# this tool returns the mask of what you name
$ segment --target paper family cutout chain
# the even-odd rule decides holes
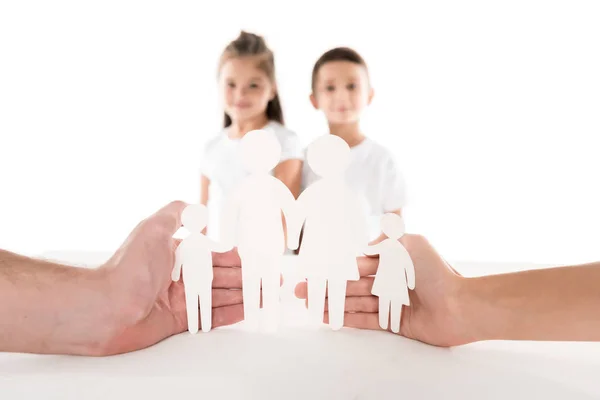
[[[298,264],[308,288],[308,309],[311,321],[319,325],[323,320],[327,292],[329,323],[333,330],[341,329],[344,323],[346,289],[347,281],[359,280],[357,255],[380,255],[380,261],[371,293],[379,297],[379,325],[386,330],[391,313],[391,331],[399,333],[402,305],[410,306],[408,289],[415,289],[415,273],[413,264],[408,252],[399,241],[405,230],[402,218],[395,214],[385,214],[381,220],[381,229],[388,238],[369,247],[366,220],[358,195],[347,187],[345,175],[350,159],[350,150],[345,141],[335,135],[324,135],[312,142],[307,149],[306,161],[320,179],[304,190],[296,201],[286,186],[270,173],[280,161],[281,147],[273,132],[268,130],[256,130],[247,133],[241,141],[240,150],[243,165],[248,174],[226,201],[221,218],[221,233],[220,244],[200,233],[206,226],[208,215],[206,207],[198,204],[187,206],[182,215],[182,224],[190,233],[177,248],[172,280],[178,281],[183,270],[189,333],[197,333],[199,325],[197,309],[199,303],[202,332],[211,330],[212,262],[211,252],[225,252],[237,246],[241,261],[244,318],[249,329],[258,330],[260,325],[261,286],[262,294],[264,330],[271,331],[277,330],[279,314],[280,269],[286,246],[292,250],[298,249],[300,233],[303,228],[302,241],[298,255]],[[288,230],[284,229],[283,217]]]

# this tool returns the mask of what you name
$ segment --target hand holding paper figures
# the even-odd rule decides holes
[[[191,234],[182,241],[175,251],[175,264],[171,276],[173,281],[178,281],[183,268],[185,283],[185,293],[189,332],[194,334],[198,332],[198,303],[200,303],[200,312],[201,324],[203,332],[210,332],[212,321],[212,286],[213,276],[212,251],[225,252],[231,249],[231,247],[218,244],[201,233],[206,225],[207,217],[207,211],[205,206],[199,204],[186,206],[181,215],[182,224]]]
[[[420,235],[404,234],[399,241],[409,253],[415,267],[414,284],[415,290],[408,291],[411,306],[403,308],[399,334],[406,337],[438,346],[450,346],[472,342],[474,338],[472,331],[465,330],[465,316],[462,309],[456,307],[463,301],[462,286],[465,280],[445,261],[427,239]],[[374,275],[378,272],[381,258],[359,257],[358,262],[361,280],[348,282],[346,294],[344,326],[359,329],[382,330],[379,321],[379,298],[372,294]],[[298,298],[306,300],[309,295],[306,282],[300,282],[295,289],[295,293]],[[323,320],[326,324],[331,322],[331,316],[327,310]],[[390,326],[386,329],[391,332]]]
[[[178,278],[181,271],[173,268],[176,248],[172,235],[181,225],[181,215],[186,203],[176,201],[167,205],[138,224],[121,246],[106,263],[95,269],[79,268],[27,257],[0,250],[0,258],[8,267],[0,283],[4,288],[0,293],[4,299],[18,298],[29,292],[20,309],[14,309],[9,301],[3,302],[4,327],[9,332],[0,343],[0,351],[53,354],[72,354],[96,356],[113,355],[143,349],[188,329],[185,300],[185,289],[182,281],[172,282],[172,272]],[[596,309],[600,303],[596,284],[600,279],[600,262],[463,279],[440,255],[423,236],[408,234],[399,239],[414,261],[418,276],[407,280],[415,282],[415,291],[409,291],[410,306],[404,309],[399,334],[431,345],[447,347],[485,340],[599,341],[600,333]],[[235,324],[243,319],[241,262],[236,251],[213,254],[213,327]],[[378,298],[372,295],[373,276],[378,270],[379,258],[360,257],[358,261],[361,279],[348,282],[345,304],[345,327],[381,330],[378,315]],[[304,281],[296,286],[296,296],[307,299],[307,285]],[[107,301],[97,304],[86,302],[93,291]],[[72,278],[67,286],[56,286],[66,276]],[[23,321],[23,309],[29,315],[40,316]],[[42,299],[58,299],[59,303],[45,304]],[[507,315],[507,302],[514,305]],[[556,292],[566,296],[557,301]],[[324,321],[329,322],[329,313],[325,312]],[[61,335],[47,334],[59,330]],[[564,281],[573,283],[565,288]],[[40,282],[52,283],[40,287]]]

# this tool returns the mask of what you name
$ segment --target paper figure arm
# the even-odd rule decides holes
[[[308,188],[300,195],[293,206],[288,209],[288,213],[286,213],[287,231],[287,245],[290,250],[296,250],[299,245],[300,235],[304,221],[306,217],[306,212],[307,192],[310,196],[310,188]]]
[[[374,245],[368,245],[365,247],[363,247],[363,251],[362,252],[366,255],[379,255],[383,247],[383,242],[381,242]]]
[[[278,199],[278,203],[284,215],[286,225],[289,225],[291,220],[292,222],[295,217],[295,212],[296,204],[295,199],[293,195],[287,186],[278,181],[277,180],[276,184]]]
[[[402,261],[406,272],[407,281],[407,285],[409,289],[414,290],[415,288],[415,269],[412,260],[408,251],[404,250],[404,256]]]
[[[173,270],[171,275],[172,281],[179,281],[181,273],[182,263],[181,250],[181,243],[177,249],[176,248],[175,255],[175,262]]]
[[[220,253],[224,253],[230,251],[233,247],[233,243],[223,243],[210,239],[212,238],[207,238],[211,251]]]
[[[235,232],[237,228],[237,225],[242,196],[241,190],[234,191],[225,202],[222,213],[220,217],[221,221],[220,226],[220,241],[224,247],[232,248],[234,245]]]

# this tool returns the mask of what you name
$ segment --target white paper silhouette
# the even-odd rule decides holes
[[[402,218],[396,214],[388,213],[381,217],[381,227],[384,234],[389,237],[379,243],[366,248],[365,254],[370,255],[380,254],[378,268],[371,293],[379,297],[379,324],[382,329],[388,329],[388,320],[391,306],[391,330],[395,333],[399,332],[403,305],[410,306],[408,288],[415,289],[415,272],[412,260],[408,252],[398,240],[405,234],[405,226]]]
[[[262,283],[263,313],[267,331],[277,330],[279,315],[280,267],[285,249],[285,237],[282,219],[282,210],[287,220],[293,211],[294,205],[294,198],[286,185],[270,174],[279,162],[282,148],[274,133],[266,130],[254,130],[246,134],[241,141],[240,150],[243,164],[249,174],[242,183],[227,200],[222,217],[222,240],[230,244],[237,236],[237,245],[242,265],[242,270],[244,309],[244,318],[249,329],[254,330],[258,328],[259,323],[261,283]]]
[[[183,270],[187,314],[188,320],[188,331],[194,334],[198,332],[199,325],[198,314],[198,307],[200,307],[201,326],[204,333],[210,331],[212,324],[212,291],[213,271],[211,251],[220,252],[230,251],[231,246],[223,245],[212,240],[201,233],[207,224],[208,212],[205,206],[200,204],[194,204],[186,206],[181,216],[182,224],[190,233],[178,246],[175,253],[175,263],[172,273],[172,281],[178,281]]]
[[[322,323],[327,288],[328,296],[329,324],[334,331],[343,327],[344,320],[346,285],[348,280],[359,280],[357,256],[368,245],[368,236],[366,218],[358,196],[346,185],[345,172],[350,160],[350,150],[345,141],[335,135],[325,135],[312,142],[307,149],[307,161],[314,172],[321,178],[303,191],[296,203],[296,212],[288,226],[288,247],[293,250],[298,247],[299,235],[304,221],[303,241],[298,256],[298,266],[307,280],[308,292],[308,307],[311,320],[315,323]]]

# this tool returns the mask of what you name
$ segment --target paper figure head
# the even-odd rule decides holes
[[[307,150],[307,161],[312,170],[321,177],[331,177],[343,174],[349,165],[350,159],[350,149],[347,143],[342,139],[334,135],[328,134],[318,138],[310,144]]]
[[[187,230],[193,233],[199,233],[206,227],[208,218],[208,214],[207,209],[204,205],[200,204],[191,204],[186,207],[183,211],[181,216],[182,224]]]
[[[241,141],[241,154],[242,162],[246,170],[251,173],[267,173],[277,166],[281,156],[281,146],[272,130],[253,130],[244,135]]]
[[[400,239],[404,235],[405,231],[405,225],[403,219],[399,215],[392,213],[388,213],[383,215],[381,219],[381,229],[383,233],[391,239],[396,240]]]

